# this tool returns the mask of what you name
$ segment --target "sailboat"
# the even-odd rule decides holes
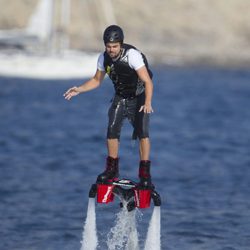
[[[89,77],[95,73],[98,54],[69,50],[69,39],[66,32],[62,32],[59,38],[55,38],[60,41],[57,41],[58,47],[54,46],[55,35],[53,32],[54,0],[39,0],[37,7],[30,19],[26,28],[22,30],[0,31],[0,45],[5,43],[7,49],[6,49],[0,53],[0,76],[22,77],[27,78],[52,79],[79,78]],[[61,23],[62,27],[68,27],[70,20],[70,0],[61,0]]]

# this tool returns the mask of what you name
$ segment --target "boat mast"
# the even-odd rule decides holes
[[[61,52],[62,52],[69,49],[70,44],[69,33],[70,16],[71,10],[71,0],[62,0],[61,3],[61,20],[62,32],[60,42],[60,48]]]
[[[33,35],[39,39],[40,46],[42,45],[43,49],[45,49],[45,51],[51,51],[53,46],[52,47],[53,41],[53,36],[54,26],[53,28],[54,20],[54,0],[39,0],[36,8],[30,19],[27,27],[26,30],[28,34]]]
[[[103,12],[105,19],[107,25],[116,24],[117,24],[117,22],[114,12],[113,5],[111,0],[107,0],[105,1],[101,0],[99,1],[102,6]]]

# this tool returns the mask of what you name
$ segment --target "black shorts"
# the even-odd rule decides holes
[[[124,119],[127,118],[132,125],[134,129],[133,134],[133,139],[140,139],[149,137],[149,114],[142,112],[144,111],[139,112],[140,107],[144,105],[145,101],[145,95],[144,93],[134,98],[124,98],[116,95],[113,100],[108,114],[109,118],[107,133],[107,139],[120,139],[120,134]]]

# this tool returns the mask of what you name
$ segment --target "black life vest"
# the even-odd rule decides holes
[[[134,97],[144,92],[144,84],[139,78],[135,70],[130,67],[128,61],[128,55],[127,53],[129,49],[137,49],[133,46],[128,44],[123,44],[121,54],[119,58],[114,62],[111,57],[104,51],[104,67],[106,72],[112,81],[113,82],[116,94],[121,96],[125,98],[130,97]],[[147,60],[144,54],[140,52],[143,58],[144,63],[146,67],[151,78],[152,78],[153,74],[149,69]]]

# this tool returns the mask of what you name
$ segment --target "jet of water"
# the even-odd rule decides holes
[[[161,223],[160,225],[161,217],[161,213],[160,206],[155,206],[151,217],[148,230],[146,239],[145,246],[144,250],[152,250],[152,249],[156,250],[160,250],[161,248]]]
[[[137,209],[131,212],[127,212],[126,204],[123,204],[123,208],[121,210],[117,215],[117,216],[114,227],[113,226],[108,234],[107,241],[108,250],[112,250],[122,249],[129,250],[139,250],[139,246],[138,235],[136,224],[136,217]]]
[[[87,215],[84,226],[83,235],[83,239],[81,242],[81,250],[96,250],[97,246],[98,246],[98,242],[96,226],[96,222],[95,205],[95,198],[89,198],[88,205]]]

